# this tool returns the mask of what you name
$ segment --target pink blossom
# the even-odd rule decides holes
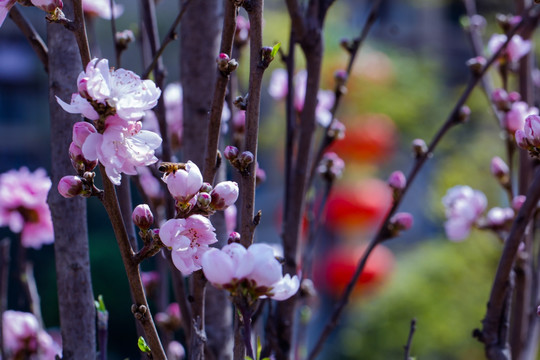
[[[468,186],[455,186],[447,191],[447,193],[442,200],[445,209],[447,220],[445,227],[446,233],[449,239],[455,241],[459,241],[465,239],[468,235],[472,227],[481,216],[487,206],[487,200],[484,194],[480,191],[474,190]]]
[[[509,173],[509,169],[507,164],[500,157],[496,156],[492,158],[492,159],[490,168],[491,172],[495,177],[500,179],[506,177]]]
[[[4,349],[11,358],[32,358],[47,360],[54,360],[56,355],[59,355],[61,351],[60,347],[55,343],[49,334],[40,328],[37,319],[33,314],[19,311],[7,310],[2,314],[3,332],[3,339]]]
[[[325,152],[318,167],[317,166],[317,171],[322,175],[330,179],[340,178],[344,172],[345,162],[334,152]]]
[[[171,83],[165,88],[164,95],[164,102],[166,110],[166,120],[169,132],[173,137],[176,143],[180,144],[183,134],[183,91],[181,85],[177,83]]]
[[[519,195],[515,197],[514,198],[512,201],[512,208],[517,212],[520,210],[524,203],[526,199],[526,196],[524,195]]]
[[[275,257],[273,248],[266,244],[252,244],[248,249],[237,243],[232,243],[225,246],[220,250],[212,248],[203,255],[202,263],[203,271],[207,279],[215,286],[226,289],[232,293],[244,294],[247,290],[253,297],[271,297],[277,300],[284,300],[295,294],[299,287],[299,281],[296,275],[292,277],[288,274],[282,277],[282,267]]]
[[[115,185],[119,185],[121,181],[121,172],[132,176],[137,174],[136,167],[145,166],[155,163],[158,159],[154,154],[154,150],[160,146],[162,140],[158,135],[152,132],[144,130],[140,130],[140,122],[133,123],[131,127],[124,121],[118,117],[108,117],[105,123],[106,128],[103,134],[95,133],[90,134],[86,139],[82,147],[82,151],[85,158],[91,161],[97,160],[105,167],[106,173],[109,178]]]
[[[244,43],[249,39],[249,35],[250,25],[249,21],[244,17],[240,15],[237,18],[235,36],[235,42],[243,44]]]
[[[525,149],[529,149],[540,146],[540,116],[536,115],[529,115],[525,120],[525,124],[523,129],[517,130],[515,134],[516,142],[518,146]]]
[[[200,189],[203,183],[202,175],[199,169],[195,163],[188,161],[185,166],[185,168],[169,174],[164,174],[163,181],[166,183],[170,193],[179,203],[187,203]]]
[[[106,19],[111,19],[113,13],[115,18],[119,17],[123,12],[124,9],[122,5],[113,3],[113,11],[111,9],[109,0],[83,0],[82,3],[84,12],[91,16],[97,16]]]
[[[278,68],[272,72],[269,84],[268,91],[270,95],[276,100],[284,100],[288,92],[287,80],[288,78],[286,69]]]
[[[499,227],[504,226],[508,222],[513,220],[515,214],[513,208],[506,208],[494,207],[487,212],[486,218],[489,226],[494,227]]]
[[[15,4],[17,0],[0,0],[0,26],[2,25],[10,10]]]
[[[185,350],[181,343],[177,341],[173,340],[174,341],[169,342],[167,350],[167,358],[171,360],[181,360],[185,358]]]
[[[89,123],[85,122],[78,122],[74,124],[73,129],[73,133],[72,137],[73,143],[79,147],[82,147],[86,139],[90,134],[97,133],[97,131],[93,125]]]
[[[413,226],[414,220],[413,216],[409,213],[405,212],[400,212],[396,214],[390,219],[390,223],[393,225],[396,230],[408,230]]]
[[[167,221],[160,229],[160,237],[162,242],[171,249],[172,260],[175,265],[184,275],[188,275],[201,268],[201,258],[205,252],[209,251],[209,245],[217,241],[214,228],[208,218],[198,215],[193,215],[185,219],[172,219]]]
[[[228,207],[234,204],[238,197],[239,190],[237,182],[228,181],[224,181],[217,184],[214,188],[211,193],[212,199],[211,205],[214,209],[219,210],[223,210]]]
[[[224,210],[226,229],[227,233],[231,233],[232,232],[236,229],[237,217],[237,209],[235,205],[232,205],[228,207]]]
[[[511,108],[505,115],[503,121],[502,127],[511,134],[513,134],[518,130],[522,130],[524,126],[525,122],[525,118],[529,115],[537,115],[540,113],[536,107],[529,107],[527,103],[520,101],[516,102],[512,103]]]
[[[515,34],[511,39],[507,46],[505,50],[503,50],[502,55],[507,56],[510,62],[514,62],[517,61],[531,50],[531,42],[528,40],[523,40],[521,36]],[[488,43],[488,49],[491,54],[496,53],[503,45],[507,40],[507,36],[503,34],[494,34],[491,38]]]
[[[0,226],[9,226],[11,231],[17,233],[21,232],[21,242],[23,246],[39,249],[44,244],[49,244],[54,241],[52,221],[50,211],[47,202],[47,194],[52,184],[51,180],[47,177],[45,170],[39,169],[32,173],[24,166],[19,170],[12,170],[4,174],[0,175]]]
[[[109,114],[113,109],[119,117],[127,121],[137,121],[145,115],[144,111],[153,108],[162,92],[151,80],[141,80],[139,76],[131,71],[120,68],[116,70],[109,68],[108,60],[95,58],[87,65],[86,70],[80,73],[77,81],[79,93],[72,96],[71,104],[65,103],[57,97],[57,102],[69,113],[80,113],[92,120],[96,120],[98,112],[103,111],[104,104]],[[89,105],[96,111],[92,112]]]

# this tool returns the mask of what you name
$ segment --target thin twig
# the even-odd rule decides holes
[[[413,318],[410,324],[410,328],[408,338],[406,345],[404,347],[404,360],[410,360],[410,352],[413,336],[415,332],[416,328],[416,320],[417,319]]]
[[[17,6],[15,6],[9,11],[9,16],[18,27],[25,36],[29,42],[34,51],[42,63],[46,72],[48,72],[48,50],[47,46],[41,37],[37,32],[30,22],[20,13]]]
[[[116,22],[114,8],[114,0],[109,0],[109,4],[111,13],[111,25],[112,37],[114,48],[116,63],[116,67],[119,68],[121,67],[121,53],[116,36],[117,31],[116,28]]]
[[[86,29],[85,22],[84,14],[82,4],[82,0],[73,0],[74,14],[74,29],[73,29],[79,50],[83,67],[85,69],[87,65],[91,60],[91,55],[88,40]]]
[[[405,195],[419,172],[425,163],[432,155],[434,150],[444,136],[454,125],[458,124],[459,112],[471,94],[473,89],[509,43],[512,37],[522,25],[528,16],[538,16],[538,14],[531,15],[527,11],[527,16],[509,32],[507,40],[501,47],[487,62],[481,72],[477,75],[473,76],[444,123],[434,137],[430,144],[426,153],[421,156],[417,157],[415,162],[407,177],[407,183],[400,196],[394,203],[392,207],[386,216],[377,234],[373,237],[358,264],[355,272],[335,308],[332,315],[315,344],[316,344],[308,357],[311,360],[315,359],[328,337],[335,327],[347,303],[357,281],[364,268],[368,258],[374,248],[380,243],[388,239],[388,227],[389,221],[401,203]]]
[[[154,68],[161,57],[167,45],[173,41],[177,38],[176,28],[177,28],[183,16],[186,11],[188,6],[192,0],[186,0],[182,5],[181,9],[175,20],[171,26],[167,34],[163,40],[160,47],[153,56],[153,58],[150,64],[143,73],[142,78],[147,78]]]

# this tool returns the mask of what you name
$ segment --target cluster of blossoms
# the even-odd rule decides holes
[[[0,226],[9,226],[10,230],[16,233],[21,233],[21,244],[26,247],[40,248],[44,244],[49,244],[54,241],[52,220],[50,211],[47,202],[47,196],[52,183],[50,179],[46,174],[45,170],[39,169],[32,173],[24,167],[18,170],[12,170],[4,174],[0,175]]]
[[[145,115],[145,111],[150,109],[156,105],[161,92],[151,80],[141,80],[139,76],[130,71],[123,69],[114,70],[109,67],[108,60],[93,59],[87,66],[85,71],[81,72],[77,81],[78,93],[73,94],[70,105],[57,98],[57,100],[64,110],[70,113],[81,114],[93,122],[91,123],[80,122],[74,128],[73,143],[69,150],[77,151],[89,162],[99,161],[105,168],[108,177],[114,185],[119,185],[121,180],[121,173],[132,175],[137,175],[137,167],[150,165],[158,161],[153,152],[161,145],[161,138],[156,133],[142,129],[142,124],[139,120]]]
[[[228,290],[233,297],[237,295],[245,296],[250,300],[255,300],[262,297],[270,297],[276,300],[286,300],[296,293],[299,287],[299,280],[296,275],[292,277],[288,274],[283,277],[281,265],[275,257],[273,248],[266,244],[253,244],[247,249],[239,243],[232,243],[225,246],[220,250],[213,248],[204,253],[202,260],[202,268],[206,277],[214,286]]]
[[[513,35],[508,44],[501,54],[499,58],[499,63],[504,63],[508,62],[513,63],[517,62],[520,58],[529,53],[531,49],[531,41],[525,40],[519,35]],[[494,54],[501,48],[508,39],[506,35],[502,34],[494,34],[490,39],[487,46],[489,53]]]
[[[33,314],[19,311],[7,310],[2,314],[2,329],[4,350],[9,359],[52,360],[56,359],[56,355],[61,355],[61,348],[52,338],[47,332],[40,328],[38,321]]]
[[[531,107],[525,102],[521,101],[520,93],[514,92],[507,93],[504,89],[495,89],[491,96],[493,102],[498,110],[503,112],[504,116],[501,119],[501,128],[508,132],[508,134],[513,136],[517,130],[523,130],[525,123],[525,118],[529,115],[539,115],[539,110],[535,107]]]

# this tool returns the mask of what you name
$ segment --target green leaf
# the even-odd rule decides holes
[[[272,49],[271,55],[272,59],[277,53],[281,45],[281,44],[279,41],[278,43],[274,45]]]
[[[147,344],[145,340],[141,335],[138,340],[138,346],[141,351],[145,353],[150,353],[151,351],[150,347]]]
[[[103,300],[103,296],[99,294],[97,302],[96,300],[95,302],[95,306],[97,311],[103,312],[107,311]]]
[[[253,360],[250,356],[246,356],[245,359],[246,360]]]

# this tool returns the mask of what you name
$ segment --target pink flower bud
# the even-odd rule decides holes
[[[62,9],[63,5],[63,4],[62,0],[31,0],[31,1],[34,6],[39,8],[47,12],[54,12],[56,8]]]
[[[206,193],[210,193],[211,192],[213,188],[211,184],[207,182],[204,182],[201,187],[199,191],[200,192]]]
[[[473,73],[473,74],[480,75],[483,69],[487,62],[485,58],[481,56],[478,56],[467,60],[466,64]]]
[[[246,167],[254,161],[254,155],[249,151],[244,151],[238,156],[238,160],[242,167]]]
[[[98,162],[97,160],[91,161],[86,159],[82,153],[82,149],[73,142],[69,146],[69,155],[73,166],[75,170],[84,172],[87,171],[91,171],[97,166]]]
[[[517,102],[521,100],[521,96],[518,92],[514,91],[513,91],[508,94],[508,100],[513,103],[513,102]]]
[[[263,169],[259,167],[258,163],[257,162],[256,171],[256,184],[257,186],[266,181],[266,173]]]
[[[342,69],[338,69],[340,70],[335,71],[334,76],[335,81],[338,86],[344,86],[346,82],[347,78],[348,75],[346,71]]]
[[[66,198],[71,198],[82,194],[83,190],[83,184],[82,179],[78,176],[65,176],[61,178],[58,184],[58,190],[61,195]]]
[[[528,142],[528,140],[523,130],[517,130],[515,134],[515,140],[518,147],[525,149],[530,149],[528,148],[532,145]]]
[[[389,186],[396,190],[403,190],[406,186],[407,183],[405,175],[400,171],[395,171],[389,176],[388,181]]]
[[[239,188],[236,182],[229,181],[225,181],[217,184],[214,188],[211,193],[211,205],[213,209],[219,210],[223,210],[228,207],[234,204],[238,197]]]
[[[237,158],[239,153],[239,149],[233,146],[227,146],[224,151],[224,156],[227,160],[231,161]]]
[[[508,111],[510,108],[510,100],[509,100],[507,92],[503,89],[501,88],[497,88],[492,92],[491,97],[492,100],[498,110],[504,111]]]
[[[74,124],[73,129],[73,134],[72,138],[74,143],[81,148],[82,148],[85,141],[88,136],[93,133],[97,133],[97,131],[94,127],[94,126],[89,123],[85,122],[78,122]]]
[[[181,360],[185,358],[185,350],[181,343],[173,340],[168,344],[167,351],[167,358],[171,360]]]
[[[427,153],[428,149],[428,148],[424,140],[422,139],[414,139],[412,142],[412,146],[413,152],[416,157],[418,157],[422,156]]]
[[[228,239],[228,244],[235,243],[240,243],[241,237],[241,236],[238,232],[234,232],[234,231],[230,233]]]
[[[512,220],[514,216],[514,210],[510,208],[506,208],[494,207],[488,211],[486,217],[488,225],[495,228],[504,226],[507,222]]]
[[[154,222],[154,217],[151,211],[149,206],[146,204],[141,204],[136,206],[132,213],[132,217],[134,224],[142,230],[147,230],[151,227]]]
[[[390,220],[390,222],[396,230],[400,231],[401,230],[409,230],[413,225],[413,217],[410,213],[404,212],[399,212],[401,213],[396,213]]]
[[[504,177],[508,176],[509,170],[509,169],[507,165],[500,157],[497,156],[492,158],[491,165],[491,172],[495,177],[499,179],[503,179]]]
[[[517,212],[520,210],[524,203],[526,199],[526,196],[524,195],[519,195],[515,197],[514,198],[512,201],[512,208]]]
[[[197,196],[197,206],[201,209],[206,209],[210,204],[212,200],[212,196],[208,193],[204,192],[200,192]]]
[[[461,107],[458,114],[458,120],[462,123],[468,122],[471,112],[470,108],[467,106],[465,105]]]

